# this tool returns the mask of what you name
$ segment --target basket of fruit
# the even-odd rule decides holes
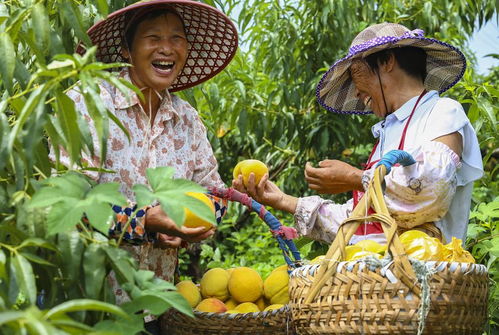
[[[199,287],[191,281],[183,281],[177,284],[177,289],[193,307],[194,318],[190,317],[175,310],[170,310],[161,317],[161,328],[163,334],[173,335],[236,334],[295,334],[291,318],[291,311],[288,304],[289,300],[288,287],[290,270],[301,266],[300,255],[292,240],[296,232],[291,228],[283,226],[277,219],[260,204],[246,195],[231,188],[227,189],[210,189],[210,193],[218,197],[241,203],[257,213],[269,226],[281,249],[287,264],[276,268],[264,281],[258,272],[248,267],[241,267],[230,269],[215,268],[208,271],[202,277]]]
[[[320,264],[304,266],[293,271],[290,276],[290,303],[293,321],[298,334],[481,334],[487,317],[488,277],[485,265],[474,264],[473,256],[461,248],[461,242],[455,239],[445,247],[438,239],[433,238],[418,230],[409,230],[399,236],[397,224],[390,216],[383,197],[381,184],[387,168],[380,164],[369,188],[350,216],[340,227],[336,237]],[[387,240],[386,248],[371,241],[363,241],[357,245],[347,246],[348,242],[360,224],[371,221],[380,221]],[[368,207],[375,209],[376,214],[366,215]]]

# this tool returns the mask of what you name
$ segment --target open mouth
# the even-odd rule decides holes
[[[365,106],[370,107],[370,106],[372,99],[370,96],[368,96],[364,98],[364,102],[363,100]]]
[[[153,67],[159,71],[164,73],[168,73],[172,71],[173,68],[175,63],[170,61],[153,61],[152,63]]]

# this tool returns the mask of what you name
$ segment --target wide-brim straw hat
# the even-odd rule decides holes
[[[189,51],[185,66],[175,81],[169,89],[170,93],[195,86],[211,78],[220,72],[228,65],[236,53],[238,45],[238,35],[234,23],[223,13],[217,9],[201,2],[186,0],[150,0],[139,2],[121,9],[112,13],[105,19],[92,26],[87,32],[93,44],[97,46],[97,60],[107,63],[122,62],[127,62],[122,53],[122,47],[125,40],[125,28],[129,25],[129,21],[140,15],[140,11],[150,11],[155,6],[159,8],[167,7],[174,10],[181,18],[185,27],[185,31],[189,45]],[[80,45],[76,52],[83,53],[84,49]]]
[[[424,37],[424,32],[420,29],[411,30],[399,24],[389,23],[381,23],[366,28],[356,36],[351,44],[347,56],[337,61],[324,75],[317,86],[316,93],[319,104],[330,111],[345,114],[367,114],[372,113],[371,109],[358,99],[355,93],[355,86],[350,76],[349,69],[353,60],[364,58],[369,55],[385,49],[409,46],[418,47],[424,50],[427,55],[426,76],[424,85],[427,90],[436,90],[441,93],[447,90],[458,82],[463,75],[466,68],[466,59],[462,52],[452,45],[430,38]]]

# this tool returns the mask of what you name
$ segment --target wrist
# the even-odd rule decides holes
[[[276,209],[288,212],[289,213],[294,214],[296,210],[298,199],[296,197],[283,193],[279,202],[277,206],[275,206]]]
[[[363,190],[362,178],[363,176],[363,170],[361,170],[356,168],[353,170],[352,171],[350,180],[354,190]]]

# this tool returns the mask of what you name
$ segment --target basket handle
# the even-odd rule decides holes
[[[296,229],[282,225],[278,219],[274,216],[261,204],[247,195],[232,188],[223,188],[209,187],[209,193],[217,197],[240,203],[244,205],[252,211],[257,213],[260,218],[269,226],[270,230],[277,241],[279,247],[282,251],[285,260],[289,267],[296,268],[301,266],[301,256],[297,248],[292,239],[297,237]]]
[[[361,198],[349,217],[341,225],[335,238],[319,268],[304,303],[311,303],[326,282],[336,271],[338,262],[345,258],[345,248],[348,242],[359,226],[361,224],[367,221],[377,221],[381,223],[382,228],[387,240],[388,249],[392,255],[394,264],[393,271],[396,276],[412,291],[419,296],[421,290],[417,283],[416,277],[403,246],[399,239],[397,232],[397,224],[390,214],[385,202],[382,189],[381,184],[388,170],[397,163],[404,165],[411,165],[416,161],[406,152],[399,150],[394,150],[385,155],[377,165],[373,179],[370,184],[368,189]],[[368,207],[373,207],[376,213],[371,215],[366,215]]]

